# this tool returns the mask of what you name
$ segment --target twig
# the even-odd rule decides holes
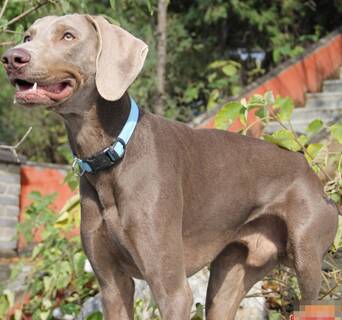
[[[6,29],[7,30],[3,30],[3,32],[13,34],[23,34],[23,32],[15,31],[14,30]]]
[[[338,287],[342,284],[338,283],[333,287],[328,291],[328,292],[323,295],[324,296],[319,297],[319,300],[322,300],[338,288]]]
[[[7,145],[0,145],[0,149],[3,149],[10,150],[14,156],[16,158],[17,162],[21,162],[20,161],[19,157],[16,151],[17,148],[22,144],[29,134],[31,132],[32,128],[31,126],[20,140],[18,143],[13,146]]]
[[[5,11],[8,4],[8,0],[5,0],[0,12],[0,19],[1,19]]]
[[[255,120],[251,123],[248,125],[247,126],[243,131],[243,132],[247,134],[248,130],[249,130],[255,125],[258,123],[260,123],[260,121],[267,120],[268,117],[263,117],[261,118],[257,117],[256,120]]]
[[[28,15],[32,12],[47,4],[49,1],[50,0],[46,0],[42,2],[41,2],[36,5],[25,11],[19,15],[15,17],[8,22],[6,27],[7,27],[13,24],[18,21],[24,17]]]
[[[3,41],[5,42],[0,42],[0,46],[4,46],[16,44],[15,43],[14,41]]]

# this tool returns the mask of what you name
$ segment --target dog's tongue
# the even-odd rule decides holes
[[[55,83],[57,84],[44,85],[39,85],[38,88],[41,89],[45,90],[50,92],[57,93],[61,92],[65,87],[65,84],[63,83]]]
[[[23,102],[25,103],[32,104],[36,103],[43,104],[50,104],[51,100],[58,101],[64,98],[69,95],[71,91],[71,87],[69,86],[67,82],[63,82],[46,85],[34,83],[34,84],[27,83],[19,83],[17,86],[16,98],[19,103]]]

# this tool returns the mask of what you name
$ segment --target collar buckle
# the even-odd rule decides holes
[[[108,147],[102,152],[106,154],[106,155],[113,163],[123,158],[126,148],[126,144],[124,140],[119,137],[118,137],[112,145]]]
[[[86,170],[85,169],[84,167],[83,169],[80,163],[80,159],[79,159],[75,157],[73,162],[72,165],[72,171],[74,175],[79,177],[83,176]]]

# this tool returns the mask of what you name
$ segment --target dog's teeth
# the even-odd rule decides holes
[[[16,85],[16,89],[19,90],[20,90],[20,87],[17,83]]]
[[[14,97],[13,102],[13,104],[16,104],[16,97]]]
[[[37,82],[35,82],[32,88],[32,90],[37,90]]]

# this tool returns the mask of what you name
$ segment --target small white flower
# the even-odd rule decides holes
[[[88,273],[92,273],[94,272],[90,263],[88,259],[86,261],[85,259],[84,270],[84,271]]]
[[[63,316],[62,312],[60,308],[57,308],[53,310],[52,314],[54,318],[58,319],[62,319],[63,317]]]

